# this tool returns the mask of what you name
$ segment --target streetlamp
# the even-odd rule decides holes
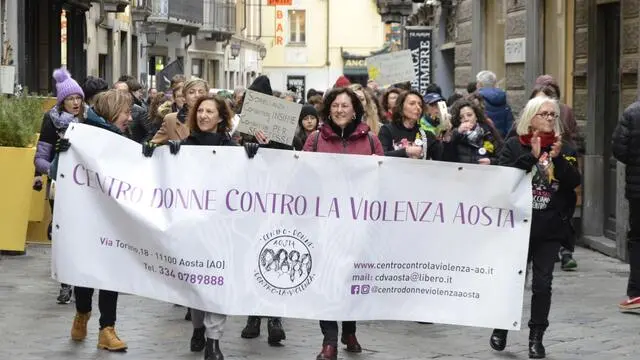
[[[259,54],[261,61],[262,59],[263,61],[267,54],[267,50],[266,47],[262,46],[259,49]]]
[[[239,43],[235,43],[235,42],[231,44],[231,56],[235,59],[239,56],[241,48],[241,46]]]

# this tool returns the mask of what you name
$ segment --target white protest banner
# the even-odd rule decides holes
[[[292,145],[296,129],[298,125],[298,120],[302,107],[302,105],[250,90],[246,90],[238,131],[250,135],[254,135],[256,131],[262,130],[269,139],[276,142],[288,145]]]
[[[52,274],[57,280],[69,284],[123,292],[229,315],[259,315],[332,320],[411,320],[507,329],[520,328],[532,201],[531,178],[522,171],[498,166],[467,165],[371,156],[295,152],[261,149],[253,159],[248,159],[242,147],[182,146],[178,155],[171,155],[166,147],[159,147],[151,158],[141,156],[138,143],[82,124],[73,124],[67,132],[72,147],[60,159],[55,213]]]
[[[414,80],[415,74],[411,50],[404,50],[368,57],[366,61],[369,75],[369,79],[375,81],[382,86],[390,85],[405,82],[410,82]]]

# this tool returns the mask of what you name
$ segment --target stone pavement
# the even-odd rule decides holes
[[[202,359],[202,354],[189,353],[188,343],[191,333],[191,324],[183,320],[184,309],[168,304],[134,296],[120,296],[117,330],[130,347],[127,354],[112,354],[96,349],[97,335],[97,294],[94,300],[94,316],[90,322],[90,332],[86,343],[75,344],[68,338],[74,312],[74,305],[57,305],[55,301],[59,286],[49,277],[50,249],[44,246],[31,246],[24,257],[3,257],[0,261],[0,360],[125,359],[137,360],[156,359]],[[549,359],[584,360],[638,359],[640,355],[640,316],[618,312],[616,305],[625,293],[628,267],[619,261],[585,249],[577,249],[576,256],[580,269],[574,273],[556,272],[550,327],[545,338]],[[357,356],[340,352],[340,359],[392,360],[429,359],[453,360],[492,359],[527,359],[527,331],[510,333],[508,349],[502,353],[493,352],[488,345],[490,330],[446,325],[426,325],[410,322],[363,322],[359,324],[358,336],[366,351]],[[321,343],[321,335],[316,321],[284,320],[288,338],[284,347],[275,348],[267,346],[265,336],[252,340],[241,339],[239,335],[246,319],[234,316],[228,323],[222,347],[227,359],[268,359],[291,360],[314,359]],[[523,324],[528,318],[529,295],[526,295]]]

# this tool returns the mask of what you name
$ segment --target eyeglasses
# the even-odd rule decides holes
[[[551,118],[557,119],[558,115],[554,112],[541,112],[536,114],[538,116],[540,116],[544,118],[553,117]]]

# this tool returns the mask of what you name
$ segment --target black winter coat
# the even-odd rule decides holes
[[[452,140],[452,145],[448,148],[455,152],[454,158],[456,162],[474,164],[478,164],[479,159],[484,158],[490,159],[492,165],[497,164],[497,160],[501,145],[494,137],[490,129],[487,125],[479,124],[481,132],[477,139],[470,140],[466,135],[458,133],[457,129],[453,129]],[[485,146],[486,141],[490,144]]]
[[[231,139],[227,133],[212,133],[208,132],[192,131],[190,135],[182,143],[182,145],[189,145],[212,146],[237,146],[236,142]]]
[[[626,184],[625,191],[627,199],[632,200],[640,199],[640,101],[636,101],[625,110],[612,136],[612,151],[616,159],[626,165]]]
[[[533,189],[533,216],[531,226],[531,241],[557,241],[570,248],[573,238],[573,229],[571,222],[575,207],[576,195],[575,188],[581,184],[581,177],[576,165],[576,151],[565,144],[560,155],[552,159],[553,167],[549,173],[543,172],[537,158],[532,155],[530,145],[521,144],[519,137],[511,137],[505,143],[499,155],[498,165],[513,167],[528,171],[535,171],[532,183]],[[545,148],[541,152],[550,152],[550,148]]]

